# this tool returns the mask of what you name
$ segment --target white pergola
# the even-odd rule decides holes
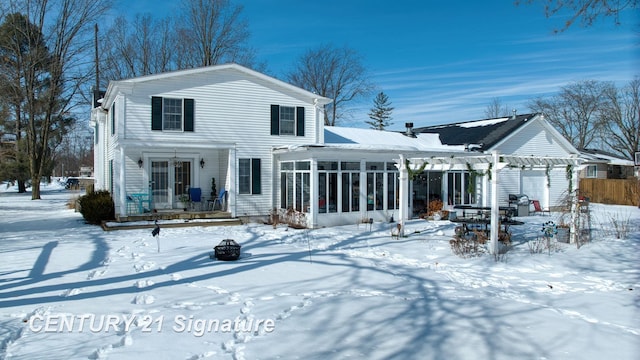
[[[404,236],[405,221],[409,219],[409,200],[408,196],[409,190],[409,171],[416,171],[420,169],[443,170],[465,170],[469,168],[482,171],[491,171],[491,209],[490,240],[489,249],[492,254],[498,253],[499,209],[498,199],[499,175],[500,171],[506,167],[524,167],[534,169],[545,169],[572,166],[572,188],[577,190],[579,167],[582,161],[577,157],[549,157],[514,155],[500,155],[496,150],[489,154],[467,154],[445,157],[438,157],[406,158],[401,154],[397,162],[400,183],[399,192],[400,203],[399,208],[400,235]],[[572,242],[576,241],[576,225],[577,209],[575,200],[571,210],[571,222],[570,229]]]

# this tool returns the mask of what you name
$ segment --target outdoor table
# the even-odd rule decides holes
[[[489,227],[491,223],[491,218],[457,218],[450,221],[452,222],[462,224],[463,232],[464,234],[468,234],[477,224],[486,234],[490,234]],[[524,222],[508,219],[506,220],[501,220],[499,224],[504,226],[504,231],[507,232],[509,231],[509,226],[516,225],[523,225]]]
[[[453,209],[462,209],[462,218],[467,218],[467,210],[472,212],[471,218],[490,218],[491,207],[486,207],[467,205],[455,205]],[[516,208],[508,206],[499,206],[499,212],[501,216],[509,220],[516,212]]]

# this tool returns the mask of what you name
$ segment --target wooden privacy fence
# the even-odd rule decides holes
[[[586,178],[580,179],[579,188],[579,193],[584,196],[589,197],[591,202],[598,203],[622,205],[639,205],[640,199],[640,186],[637,178],[623,179],[593,179]]]

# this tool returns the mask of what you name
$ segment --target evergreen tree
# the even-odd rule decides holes
[[[374,105],[371,109],[368,115],[371,121],[366,121],[367,125],[368,123],[372,129],[383,130],[387,127],[391,125],[391,121],[392,119],[391,114],[394,109],[391,105],[387,95],[380,91],[374,100]]]
[[[32,0],[11,1],[0,25],[0,95],[3,105],[8,105],[16,128],[16,135],[21,134],[23,140],[16,141],[17,151],[26,151],[30,178],[32,199],[40,199],[40,182],[43,176],[50,176],[54,163],[54,152],[75,119],[71,112],[85,102],[81,91],[93,69],[85,64],[93,44],[92,30],[97,20],[107,11],[110,4],[99,0],[59,0],[52,4],[48,1]]]
[[[26,183],[31,176],[30,171],[30,159],[28,154],[29,144],[28,137],[30,117],[40,116],[41,104],[36,104],[39,94],[44,93],[48,85],[49,78],[47,72],[51,59],[42,34],[34,24],[30,23],[28,18],[20,13],[11,13],[4,17],[4,21],[0,26],[0,101],[3,107],[3,118],[1,122],[6,132],[15,135],[14,149],[5,149],[7,153],[2,164],[3,168],[3,175],[5,179],[17,180],[19,193],[26,192]],[[32,134],[38,131],[34,130]]]

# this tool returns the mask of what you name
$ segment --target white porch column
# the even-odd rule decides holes
[[[497,254],[498,250],[499,215],[498,192],[498,186],[499,182],[498,178],[499,172],[499,159],[498,152],[494,150],[492,153],[492,160],[493,164],[492,171],[492,182],[491,205],[491,212],[490,235],[490,254]]]
[[[125,148],[121,146],[120,151],[120,157],[119,176],[119,183],[120,187],[118,196],[120,205],[120,216],[127,216],[126,179],[126,167],[125,160],[126,162],[125,152]],[[115,189],[115,184],[113,184],[113,185]]]
[[[400,225],[399,232],[399,238],[404,236],[405,221],[408,220],[408,212],[409,208],[408,193],[409,188],[408,177],[408,172],[406,167],[404,155],[400,155],[400,162],[398,167],[399,171],[399,183],[399,216],[398,221]]]
[[[236,150],[234,145],[234,148],[229,149],[228,156],[228,168],[229,188],[225,190],[227,190],[227,212],[229,212],[231,217],[236,217],[237,215],[236,197],[237,185],[236,181],[237,177],[236,162]]]

